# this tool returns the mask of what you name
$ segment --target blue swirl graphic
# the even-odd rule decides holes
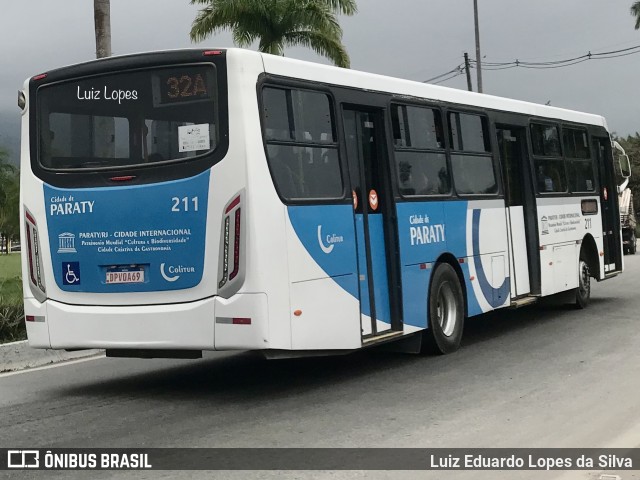
[[[488,303],[494,308],[501,306],[504,302],[509,288],[509,277],[506,276],[502,284],[499,288],[492,287],[488,280],[482,264],[479,245],[479,227],[481,210],[474,208],[472,215],[472,251],[474,266],[476,270],[477,278],[483,294]]]

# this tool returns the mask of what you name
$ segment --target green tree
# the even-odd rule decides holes
[[[636,1],[631,7],[630,12],[631,10],[631,15],[635,17],[636,20],[635,27],[636,30],[640,29],[640,1]]]
[[[8,155],[6,150],[0,149],[0,236],[6,240],[19,237],[19,174],[16,168],[12,165],[8,163]],[[7,246],[9,242],[4,242]]]
[[[248,48],[255,40],[259,42],[258,51],[282,56],[285,47],[304,46],[329,59],[336,65],[349,68],[350,60],[342,41],[342,30],[337,19],[337,14],[352,15],[357,12],[356,0],[191,0],[191,4],[207,5],[198,13],[192,25],[190,36],[192,41],[199,42],[220,31],[231,30],[235,45]]]

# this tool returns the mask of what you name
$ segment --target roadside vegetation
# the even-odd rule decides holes
[[[13,253],[6,255],[0,255],[0,343],[22,340],[26,338],[26,331],[24,321],[24,317],[21,276],[20,267],[20,253]]]
[[[0,149],[0,241],[4,247],[0,252],[0,343],[26,339],[26,332],[24,322],[24,317],[20,263],[20,253],[9,253],[10,240],[17,240],[19,236],[19,171],[6,161],[8,156],[5,150]]]
[[[0,240],[4,240],[0,245],[4,245],[4,251],[0,249],[0,253],[8,253],[8,240],[15,239],[19,236],[19,172],[17,168],[8,162],[8,152],[0,146]]]

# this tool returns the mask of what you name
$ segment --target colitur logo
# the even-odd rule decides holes
[[[165,263],[160,264],[160,270],[161,274],[166,281],[173,282],[180,278],[180,275],[175,274],[196,273],[196,268],[192,266],[185,266],[181,265],[175,266],[171,265],[165,268]],[[172,274],[174,276],[168,276]]]
[[[328,254],[332,252],[336,243],[342,243],[344,240],[342,236],[334,234],[326,235],[325,239],[323,242],[322,231],[322,225],[318,225],[317,234],[320,247],[325,254]],[[328,245],[327,247],[325,244],[325,240]]]
[[[177,280],[181,276],[177,275],[173,276],[168,276],[165,272],[165,263],[161,263],[160,268],[160,272],[162,276],[165,280],[169,282],[173,282]]]

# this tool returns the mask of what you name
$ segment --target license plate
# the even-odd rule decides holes
[[[140,283],[144,283],[144,270],[131,270],[129,271],[116,271],[106,272],[106,284],[117,284]]]

